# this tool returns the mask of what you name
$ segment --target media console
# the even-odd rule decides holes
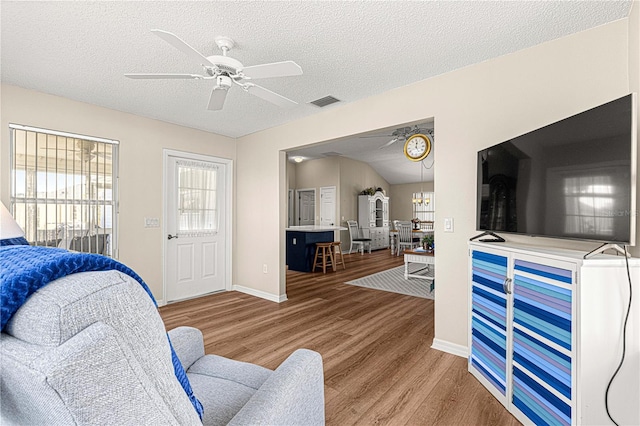
[[[605,393],[608,383],[620,361],[622,350],[623,323],[630,297],[626,266],[628,260],[634,296],[626,337],[626,360],[610,389],[609,410],[619,424],[640,424],[639,393],[640,301],[640,259],[600,254],[584,260],[584,252],[534,247],[509,243],[497,245],[478,242],[469,242],[469,348],[468,369],[517,419],[526,424],[611,424],[605,409]]]

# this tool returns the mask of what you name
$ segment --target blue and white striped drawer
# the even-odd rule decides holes
[[[537,264],[516,259],[514,278],[514,323],[555,343],[570,351],[571,347],[572,321],[571,315],[572,297],[572,271]]]
[[[513,359],[513,404],[524,414],[536,424],[563,425],[571,424],[572,374],[572,318],[573,270],[538,264],[517,259],[514,266]]]
[[[483,252],[475,251],[472,254],[472,301],[471,345],[470,364],[503,395],[506,395],[507,346],[506,325],[507,300],[502,288],[507,270],[507,258]]]
[[[517,367],[513,368],[513,404],[536,425],[562,425],[567,426],[571,424],[571,404],[551,392],[545,387]]]

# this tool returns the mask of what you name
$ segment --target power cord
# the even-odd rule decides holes
[[[610,413],[609,408],[608,401],[609,391],[613,381],[619,372],[623,364],[625,358],[626,350],[626,333],[628,320],[630,313],[632,302],[632,287],[629,264],[628,259],[627,247],[625,244],[624,247],[625,261],[629,287],[629,300],[624,322],[623,327],[622,355],[619,363],[607,386],[605,393],[605,406],[607,414],[611,421],[617,426],[619,426],[617,422],[613,418]]]

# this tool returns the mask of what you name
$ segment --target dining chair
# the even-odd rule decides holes
[[[362,255],[364,254],[365,245],[368,245],[368,249],[369,255],[371,252],[371,239],[362,237],[358,226],[358,222],[353,220],[348,220],[347,223],[351,242],[349,252],[350,255],[354,246],[359,247]]]
[[[412,225],[404,223],[398,223],[398,231],[397,254],[399,257],[401,253],[404,246],[410,249],[419,246],[419,238],[416,242],[412,232]]]

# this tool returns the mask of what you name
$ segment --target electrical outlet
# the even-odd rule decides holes
[[[267,264],[263,264],[263,272],[265,275],[268,271],[267,266]]]

